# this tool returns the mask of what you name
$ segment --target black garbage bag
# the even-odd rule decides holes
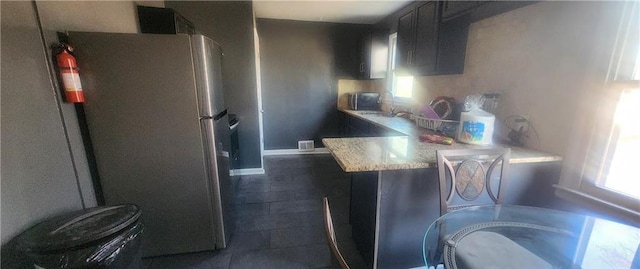
[[[44,221],[32,227],[17,237],[18,249],[24,252],[35,266],[45,268],[131,268],[138,267],[140,263],[140,254],[141,234],[143,230],[143,225],[139,220],[141,212],[136,205],[121,205],[106,207],[96,207],[58,216]]]

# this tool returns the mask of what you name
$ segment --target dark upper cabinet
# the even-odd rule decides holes
[[[358,68],[358,77],[362,79],[369,79],[371,74],[371,49],[372,35],[371,31],[366,31],[363,35],[360,40],[360,62]]]
[[[137,9],[140,28],[141,33],[162,34],[195,34],[195,28],[192,23],[172,9],[168,8],[160,8],[154,7],[138,6]]]
[[[429,2],[421,5],[416,8],[415,39],[414,52],[411,56],[413,57],[412,64],[415,71],[419,74],[431,74],[436,72],[437,62],[438,40],[439,30],[437,2]]]
[[[396,70],[400,72],[409,72],[411,68],[412,59],[412,55],[414,50],[415,36],[415,10],[412,10],[407,13],[401,16],[398,21],[397,37],[396,46],[396,53],[395,58]]]
[[[360,41],[360,62],[358,68],[358,77],[361,79],[378,79],[386,77],[387,65],[387,56],[386,52],[388,49],[388,31],[368,31],[363,34]]]
[[[463,74],[469,25],[473,22],[531,4],[536,2],[527,1],[414,1],[390,16],[397,18],[397,43],[395,59],[396,72],[402,74],[410,74],[415,76],[436,75]]]
[[[464,70],[469,24],[468,17],[463,18],[439,23],[439,29],[436,72],[434,74],[442,75],[455,74],[462,74]]]
[[[466,19],[469,23],[477,21],[503,13],[522,7],[538,2],[539,1],[464,1],[448,0],[446,1],[442,1],[442,21],[447,21],[456,19],[466,16],[465,21]]]
[[[480,3],[477,1],[445,1],[442,6],[442,20],[444,21],[452,19],[465,14],[472,11],[472,9],[478,7]]]
[[[414,8],[399,17],[397,36],[396,61],[396,70],[401,73],[408,73],[414,75],[428,75],[445,74],[452,73],[448,70],[443,70],[439,68],[438,62],[448,60],[439,58],[440,40],[441,36],[440,25],[440,16],[441,2],[437,1],[429,2],[418,2],[414,4]]]
[[[539,2],[540,1],[479,1],[477,6],[472,9],[471,11],[463,12],[465,14],[469,14],[470,20],[472,22],[474,22],[503,13],[529,5]]]

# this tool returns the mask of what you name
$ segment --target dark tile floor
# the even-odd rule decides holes
[[[240,177],[236,186],[236,205],[237,223],[228,248],[222,250],[148,258],[144,260],[145,268],[262,268],[266,269],[275,268],[283,269],[292,268],[327,268],[331,267],[330,252],[324,234],[321,206],[321,198],[328,195],[339,246],[352,269],[365,268],[364,262],[358,253],[351,238],[351,228],[348,222],[349,213],[350,179],[349,175],[343,172],[330,155],[303,155],[292,156],[265,157],[265,175]]]

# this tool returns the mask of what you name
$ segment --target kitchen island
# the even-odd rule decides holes
[[[454,149],[500,147],[511,147],[510,169],[504,199],[505,204],[523,205],[549,207],[554,199],[552,184],[556,184],[559,176],[561,158],[554,155],[518,147],[496,145],[486,146],[479,146],[456,143],[450,146],[419,142],[418,136],[429,131],[416,126],[408,119],[387,117],[371,112],[356,112],[342,109],[346,117],[353,117],[348,122],[353,123],[355,119],[372,125],[368,129],[380,128],[386,131],[369,132],[369,134],[379,134],[389,130],[393,136],[376,137],[326,138],[322,141],[345,172],[352,172],[350,220],[353,238],[360,253],[371,268],[408,268],[422,266],[421,246],[424,229],[439,216],[439,202],[438,173],[436,165],[436,151],[442,149]],[[345,126],[345,130],[354,130],[349,126]]]

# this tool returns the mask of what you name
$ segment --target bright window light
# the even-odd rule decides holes
[[[637,180],[637,156],[640,151],[640,125],[638,122],[640,115],[640,89],[629,89],[623,92],[616,108],[614,119],[614,142],[613,140],[614,150],[608,172],[605,178],[598,183],[598,186],[606,188],[640,199],[640,180]]]
[[[389,67],[391,78],[391,86],[390,84],[391,91],[396,99],[405,100],[410,100],[413,96],[413,76],[400,76],[396,74],[396,64],[395,66],[397,51],[397,33],[389,35]]]
[[[411,98],[413,97],[412,92],[413,94],[413,77],[411,76],[394,76],[395,83],[394,88],[394,96],[396,97]]]

